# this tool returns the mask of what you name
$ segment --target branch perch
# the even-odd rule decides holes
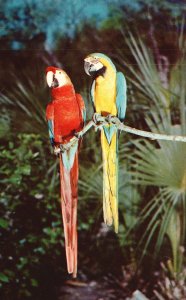
[[[110,116],[105,117],[97,115],[96,117],[96,121],[90,120],[82,130],[77,133],[77,136],[74,136],[68,143],[59,145],[62,147],[58,148],[54,148],[54,152],[55,154],[59,154],[61,152],[68,150],[73,144],[77,142],[79,138],[84,137],[82,136],[86,134],[87,130],[88,132],[94,125],[95,129],[101,129],[103,125],[110,124],[112,124],[116,126],[117,130],[125,131],[126,132],[154,140],[163,140],[181,142],[186,142],[186,136],[173,135],[169,135],[157,133],[150,132],[141,130],[124,125],[117,117],[109,115]]]
[[[161,134],[155,133],[150,132],[141,130],[127,126],[123,124],[122,124],[120,125],[119,125],[118,129],[122,130],[126,132],[134,134],[140,136],[148,138],[155,140],[164,140],[171,141],[182,142],[186,142],[186,136],[172,135]]]
[[[110,115],[107,117],[102,117],[104,116],[97,117],[97,123],[96,125],[94,121],[90,121],[82,130],[83,134],[87,132],[92,126],[98,127],[98,128],[102,126],[102,122],[104,126],[106,124],[104,123],[110,124],[114,124],[119,130],[134,134],[140,136],[148,138],[155,140],[164,140],[180,142],[186,142],[186,136],[173,135],[169,135],[157,133],[150,132],[141,130],[124,125],[117,117],[111,116]],[[100,119],[100,124],[99,122]]]

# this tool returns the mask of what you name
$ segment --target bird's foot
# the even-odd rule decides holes
[[[94,113],[93,118],[93,122],[94,120],[95,124],[99,124],[98,125],[105,122],[105,118],[99,113]]]
[[[94,113],[93,117],[93,121],[95,124],[96,129],[101,129],[103,125],[104,125],[108,122],[105,121],[105,117],[104,117],[99,113]]]
[[[61,151],[59,146],[54,146],[53,150],[55,155],[59,155]]]
[[[111,114],[109,114],[108,116],[107,114],[106,120],[109,124],[118,125],[120,124],[120,120],[115,116]]]
[[[114,115],[110,114],[108,114],[106,118],[107,121],[110,125],[115,117]]]
[[[63,153],[67,151],[68,149],[69,151],[69,145],[67,144],[60,144],[60,152]]]
[[[59,145],[60,153],[63,153],[68,151],[72,148],[71,147],[75,146],[73,145],[78,143],[78,139],[79,139],[75,134],[74,132],[74,136],[67,142]]]
[[[74,136],[78,139],[82,138],[83,134],[82,132],[76,132],[75,131]]]

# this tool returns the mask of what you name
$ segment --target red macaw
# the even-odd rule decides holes
[[[69,149],[65,149],[65,145],[83,128],[85,120],[85,107],[83,99],[80,94],[76,94],[72,82],[66,73],[61,69],[54,67],[48,67],[46,70],[46,78],[48,85],[51,89],[51,101],[48,105],[46,111],[46,118],[48,122],[49,135],[52,146],[60,148],[60,145],[63,145],[63,151],[59,153],[60,167],[61,195],[62,214],[64,227],[65,242],[67,265],[68,272],[73,274],[75,278],[77,274],[77,212],[78,190],[78,152],[80,140],[77,140]]]

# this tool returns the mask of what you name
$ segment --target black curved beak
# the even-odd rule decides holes
[[[90,71],[91,63],[86,61],[84,63],[84,69],[87,75],[91,76]]]
[[[51,86],[51,88],[55,88],[59,86],[59,83],[55,76],[55,74],[53,74],[53,80]]]

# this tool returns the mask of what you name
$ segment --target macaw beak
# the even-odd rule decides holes
[[[90,56],[84,59],[84,69],[87,75],[91,76],[95,74],[104,67],[102,63],[98,60],[100,59],[98,59]]]
[[[90,72],[91,66],[91,57],[89,57],[85,59],[84,62],[84,67],[85,73],[89,76],[91,76]]]
[[[47,83],[50,88],[55,88],[59,86],[58,80],[55,78],[55,74],[51,71],[48,71],[46,75],[46,79]]]

